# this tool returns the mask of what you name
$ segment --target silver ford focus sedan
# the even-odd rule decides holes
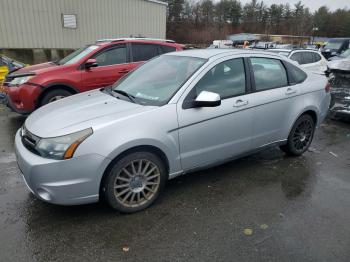
[[[15,144],[18,163],[28,187],[34,195],[47,202],[63,205],[73,205],[95,202],[103,198],[115,209],[122,212],[133,212],[141,210],[152,204],[159,195],[167,180],[182,174],[222,163],[270,146],[278,146],[288,154],[297,156],[304,153],[312,141],[315,130],[326,116],[330,101],[329,85],[325,76],[304,71],[287,58],[274,54],[245,50],[206,49],[165,54],[147,62],[111,87],[75,95],[52,103],[31,114],[16,135]]]

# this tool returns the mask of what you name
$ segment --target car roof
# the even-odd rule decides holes
[[[276,56],[280,58],[283,57],[279,55],[272,53],[267,53],[264,51],[256,51],[248,49],[190,49],[192,50],[187,50],[174,53],[175,52],[164,54],[167,55],[185,56],[198,58],[209,59],[215,57],[220,57],[228,55],[237,55],[248,54],[265,55],[269,55]]]

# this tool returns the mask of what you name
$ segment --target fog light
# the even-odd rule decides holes
[[[51,197],[48,191],[42,188],[39,188],[37,191],[37,193],[40,197],[41,198],[46,201],[50,201],[51,199]]]

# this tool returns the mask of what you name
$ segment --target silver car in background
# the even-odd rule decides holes
[[[102,197],[114,208],[122,212],[133,212],[141,210],[153,203],[164,187],[166,181],[182,174],[222,163],[273,145],[277,146],[290,155],[300,155],[306,151],[312,141],[315,130],[326,116],[330,101],[329,86],[325,76],[306,72],[283,56],[262,51],[206,49],[171,53],[156,58],[146,63],[111,87],[72,96],[50,104],[37,110],[28,117],[24,125],[16,134],[15,144],[18,163],[28,187],[39,198],[47,202],[64,205],[72,205],[96,202]]]

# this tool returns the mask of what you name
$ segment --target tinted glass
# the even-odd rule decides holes
[[[176,48],[174,47],[160,45],[160,49],[162,54],[176,51]]]
[[[118,64],[122,64],[127,62],[127,57],[126,46],[120,46],[120,47],[109,49],[97,55],[95,58],[97,60],[98,66],[105,66]]]
[[[307,64],[314,63],[315,60],[314,59],[313,53],[309,52],[301,52],[301,53],[303,57],[303,64]]]
[[[256,90],[259,91],[286,86],[288,85],[287,73],[283,65],[280,60],[275,59],[263,58],[251,58],[251,61],[253,69],[255,81]]]
[[[314,62],[317,62],[321,60],[321,56],[320,55],[316,53],[311,53],[313,54]]]
[[[299,51],[298,53],[294,53],[290,58],[290,59],[298,62],[299,64],[303,64],[303,58],[301,53]]]
[[[204,75],[202,79],[197,83],[196,87],[196,93],[198,96],[201,91],[208,91],[218,93],[222,99],[234,96],[241,95],[245,93],[245,71],[244,66],[243,59],[232,59],[219,64],[214,67]]]
[[[198,58],[178,56],[165,55],[154,59],[137,68],[136,70],[129,74],[123,79],[114,85],[113,89],[123,90],[136,98],[139,103],[147,105],[158,105],[158,106],[166,104],[182,85],[186,82],[188,78],[192,76],[194,72],[198,70],[207,60]]]
[[[291,76],[291,78],[290,80],[291,84],[296,84],[301,83],[307,78],[307,74],[303,71],[297,67],[287,62],[285,62],[287,68]]]
[[[132,49],[133,61],[135,62],[142,61],[146,61],[156,56],[158,56],[158,47],[157,45],[147,44],[132,44]]]

